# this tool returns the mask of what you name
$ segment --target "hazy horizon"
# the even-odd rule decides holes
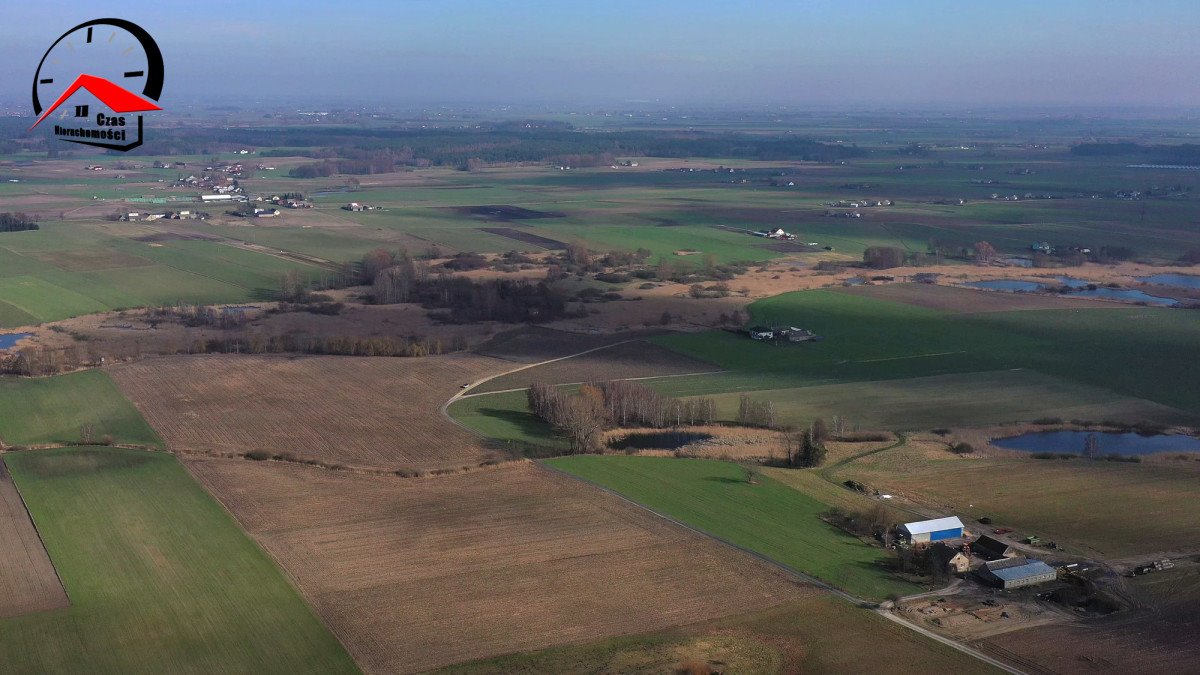
[[[25,101],[35,66],[49,44],[73,25],[104,16],[126,17],[153,33],[167,62],[164,102],[274,101],[387,105],[416,108],[444,104],[540,106],[545,105],[754,108],[761,107],[934,109],[1063,108],[1200,109],[1200,51],[1190,33],[1200,22],[1200,4],[1171,0],[1148,8],[1113,2],[1006,2],[1003,9],[932,0],[905,3],[857,2],[762,2],[746,8],[711,2],[605,3],[498,3],[368,2],[339,6],[310,2],[261,2],[249,7],[223,0],[196,5],[132,2],[99,8],[83,3],[25,4],[8,8],[0,34],[0,99]]]

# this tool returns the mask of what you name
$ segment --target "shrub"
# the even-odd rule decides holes
[[[596,280],[613,284],[630,282],[631,278],[629,274],[610,272],[600,273],[595,275]]]
[[[833,436],[833,440],[844,442],[858,443],[863,442],[883,442],[891,440],[891,436],[884,432],[859,431],[845,433]]]
[[[971,444],[962,442],[951,445],[950,450],[954,453],[959,455],[972,454],[975,450]]]
[[[1031,422],[1036,425],[1053,425],[1060,424],[1064,421],[1058,417],[1041,417],[1036,419]]]
[[[264,450],[253,450],[245,453],[245,458],[256,461],[264,461],[272,459],[273,455],[269,452]]]

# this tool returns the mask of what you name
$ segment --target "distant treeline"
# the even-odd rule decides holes
[[[292,353],[322,355],[383,357],[417,357],[465,350],[467,346],[465,339],[459,336],[448,342],[444,342],[439,338],[413,337],[312,336],[288,334],[264,336],[255,334],[247,337],[225,337],[207,340],[195,340],[179,351],[189,353],[235,353],[258,354]]]
[[[610,156],[695,157],[770,160],[834,161],[866,155],[866,151],[851,145],[827,144],[787,134],[751,134],[666,130],[635,130],[604,132],[575,130],[565,125],[539,124],[529,129],[519,124],[503,123],[474,128],[428,129],[368,129],[351,127],[299,126],[248,128],[191,127],[159,130],[130,154],[147,155],[197,154],[206,155],[247,147],[257,147],[261,156],[287,155],[302,154],[317,159],[351,160],[350,168],[363,168],[359,162],[372,162],[371,152],[391,150],[396,166],[466,166],[471,158],[488,164],[577,160],[573,167]]]
[[[1145,145],[1129,142],[1119,143],[1085,143],[1073,146],[1070,150],[1072,154],[1084,157],[1128,157],[1150,163],[1200,165],[1200,145],[1194,144],[1168,145]]]
[[[38,230],[39,226],[36,221],[36,216],[19,213],[0,213],[0,232],[13,232],[34,230]]]

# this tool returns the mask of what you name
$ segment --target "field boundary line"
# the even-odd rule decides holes
[[[822,580],[769,557],[728,540],[687,524],[671,516],[632,499],[614,490],[587,479],[546,464],[540,459],[532,462],[551,473],[556,474],[600,490],[676,526],[728,547],[735,549],[771,566],[791,577],[795,581],[818,587],[860,608],[872,611],[900,625],[1013,675],[1027,675],[1025,672],[964,644],[909,622],[874,603],[854,595]]]
[[[279,558],[252,534],[247,524],[241,521],[221,498],[216,495],[192,470],[189,464],[176,455],[175,460],[183,469],[187,475],[222,511],[237,527],[238,532],[247,539],[270,560],[276,570],[280,572],[292,589],[319,623],[333,636],[357,668],[362,672],[362,667],[341,636],[326,621],[324,616],[316,608],[316,598],[310,598],[301,587],[298,580]]]
[[[726,373],[728,370],[715,370],[698,372],[624,378],[616,378],[616,381],[638,381],[695,376]],[[495,394],[511,393],[520,391],[524,391],[529,387],[519,387],[519,388],[473,393],[462,394],[459,399],[484,396]],[[556,384],[553,386],[572,386],[585,384],[588,382],[569,382]]]
[[[461,428],[465,429],[482,438],[488,438],[485,434],[466,425],[449,414],[448,409],[453,403],[466,397],[470,391],[485,383],[497,378],[535,367],[568,359],[606,349],[619,345],[638,341],[641,338],[625,340],[593,348],[576,353],[539,362],[527,364],[493,375],[482,378],[471,383],[442,404],[439,410],[442,416]]]
[[[57,581],[67,601],[67,607],[74,606],[73,602],[58,569],[46,545],[37,523],[30,512],[26,501],[15,478],[7,466],[2,457],[0,457],[0,480],[7,479],[12,486],[33,529],[54,573]],[[24,613],[16,616],[25,616],[29,614],[40,613],[37,611]],[[53,610],[39,610],[43,611],[55,611]]]

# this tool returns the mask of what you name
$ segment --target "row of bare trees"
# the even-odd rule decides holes
[[[773,405],[770,400],[756,401],[746,394],[742,394],[739,400],[739,408],[735,420],[738,425],[766,428],[774,428],[776,424],[776,418]]]
[[[708,398],[681,400],[665,396],[648,387],[626,381],[592,382],[581,386],[577,394],[572,395],[552,385],[541,383],[531,384],[527,391],[528,405],[532,413],[547,422],[560,434],[569,440],[573,452],[589,452],[599,450],[604,430],[614,427],[643,426],[658,428],[712,423],[715,417],[715,402]]]

